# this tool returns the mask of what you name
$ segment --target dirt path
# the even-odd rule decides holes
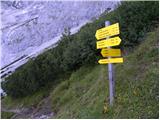
[[[2,106],[2,111],[7,112],[11,112],[16,114],[12,116],[12,119],[48,119],[53,118],[54,114],[51,107],[51,101],[50,97],[48,97],[46,98],[41,101],[40,102],[35,108],[33,107],[27,108],[11,109],[6,109],[3,107]]]

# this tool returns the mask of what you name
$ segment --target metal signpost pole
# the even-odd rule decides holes
[[[108,64],[108,68],[109,82],[109,98],[110,106],[112,106],[114,101],[114,95],[115,93],[114,88],[114,83],[115,85],[114,80],[113,76],[114,78],[113,73],[113,64],[111,63]],[[109,26],[110,24],[110,22],[109,21],[105,21],[105,26]],[[109,38],[108,36],[107,39]],[[106,47],[109,48],[111,47]],[[112,57],[107,57],[110,58]]]

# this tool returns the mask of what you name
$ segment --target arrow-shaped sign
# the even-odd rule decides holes
[[[113,63],[123,63],[123,58],[111,58],[107,59],[101,59],[97,62],[100,64],[104,64]]]
[[[119,28],[119,23],[117,23],[112,25],[111,25],[100,29],[96,31],[96,32],[95,36],[97,40],[98,40],[111,36],[116,35],[120,33]]]
[[[109,48],[105,48],[101,50],[101,53],[103,57],[110,57],[121,56],[121,52],[120,49],[115,49]]]
[[[97,42],[97,49],[99,49],[111,46],[116,46],[120,44],[121,40],[119,37],[115,37],[113,38],[112,38],[100,41]]]

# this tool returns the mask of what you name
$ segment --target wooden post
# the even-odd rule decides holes
[[[114,81],[114,77],[113,64],[111,63],[108,64],[108,68],[109,82],[109,100],[110,106],[112,106],[114,101],[115,87],[114,89],[115,84]],[[105,21],[105,26],[109,26],[110,24],[110,22],[109,21]],[[110,37],[105,38],[107,39]],[[109,48],[111,47],[106,47]],[[110,58],[112,57],[107,57]]]

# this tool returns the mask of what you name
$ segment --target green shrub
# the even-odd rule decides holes
[[[143,1],[138,1],[136,2],[123,2],[115,12],[115,14],[111,19],[112,22],[119,22],[120,26],[120,34],[123,42],[123,46],[129,47],[133,47],[140,43],[143,39],[143,38],[146,33],[147,32],[151,30],[152,26],[154,27],[156,20],[158,24],[159,14],[159,10],[158,12],[159,6],[158,1],[147,1],[149,2]]]

